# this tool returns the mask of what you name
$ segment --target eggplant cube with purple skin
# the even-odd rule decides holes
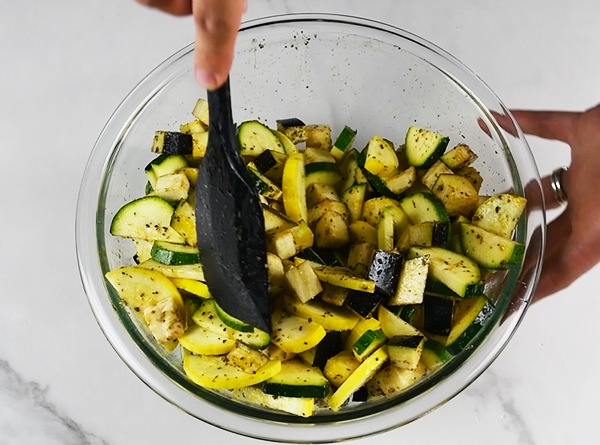
[[[401,270],[404,260],[403,255],[398,253],[377,250],[374,255],[368,274],[368,279],[369,279],[375,282],[375,286],[378,292],[388,297],[393,296],[396,290]]]

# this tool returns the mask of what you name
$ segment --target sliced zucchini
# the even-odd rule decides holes
[[[217,312],[215,301],[211,299],[203,301],[199,309],[191,316],[195,324],[208,330],[219,334],[224,335],[239,341],[255,349],[263,349],[267,347],[270,342],[270,335],[266,332],[256,328],[251,332],[242,332],[228,326],[222,321]]]
[[[199,385],[207,388],[222,389],[233,389],[255,385],[268,379],[280,372],[281,368],[281,362],[272,360],[254,373],[247,373],[237,366],[230,363],[226,357],[222,356],[198,355],[186,354],[183,360],[183,367],[184,371],[190,380]]]
[[[377,226],[377,248],[381,251],[391,252],[394,248],[394,207],[390,206],[384,209],[381,214]]]
[[[318,398],[322,398],[326,396],[329,390],[329,382],[318,367],[309,366],[296,359],[293,359],[282,363],[280,372],[274,376],[263,382],[262,387],[263,392],[276,396],[291,397]]]
[[[387,344],[388,352],[391,364],[402,369],[416,369],[419,363],[423,349],[423,346],[426,340],[425,336],[415,335],[413,336],[396,336],[391,338]]]
[[[459,144],[444,154],[440,159],[446,165],[453,170],[458,169],[471,164],[477,159],[477,155],[472,151],[468,145],[464,144]]]
[[[192,155],[192,138],[189,134],[185,134],[180,132],[166,131],[156,131],[151,149],[152,152],[160,154],[187,155]]]
[[[455,355],[467,347],[483,327],[495,309],[490,302],[482,296],[475,299],[470,299],[456,303],[456,305],[460,305],[470,300],[474,300],[471,306],[464,309],[460,307],[455,309],[455,324],[450,334],[446,340],[446,348],[451,354]],[[473,319],[473,315],[485,300],[483,307]],[[469,320],[472,320],[469,325]]]
[[[216,312],[218,316],[224,324],[238,331],[243,332],[253,332],[255,327],[242,321],[237,318],[230,315],[221,308],[215,300],[213,300],[213,304]]]
[[[312,416],[315,410],[315,398],[306,398],[275,396],[264,393],[262,389],[254,386],[240,388],[234,389],[232,395],[234,399],[243,400],[245,404],[248,402],[260,405],[269,408],[297,415],[303,417],[308,417]]]
[[[472,224],[503,237],[510,238],[513,231],[519,219],[525,208],[527,200],[525,198],[511,194],[499,194],[486,199],[476,210],[472,218]]]
[[[357,359],[362,362],[366,357],[385,343],[388,339],[380,328],[380,324],[378,320],[374,318],[365,318],[358,322],[349,334],[345,344],[345,348],[347,351],[352,352]]]
[[[412,224],[417,224],[430,221],[450,221],[449,216],[442,202],[431,193],[421,193],[412,194],[400,200],[400,206],[408,216]]]
[[[444,363],[448,361],[452,358],[452,354],[441,344],[433,340],[428,340],[424,343],[421,357],[421,361],[425,366],[428,370],[432,370],[436,368]]]
[[[349,218],[349,223],[357,222],[361,218],[363,210],[363,206],[365,199],[367,189],[366,184],[356,184],[346,189],[343,193],[341,197],[341,201],[345,204],[348,210]]]
[[[429,130],[411,126],[407,133],[405,143],[405,154],[410,165],[420,168],[427,168],[434,164],[443,154],[449,142],[449,138]]]
[[[153,188],[155,188],[156,180],[161,176],[174,173],[185,167],[189,166],[187,159],[181,155],[175,155],[161,154],[147,165],[145,168],[145,172],[149,181]]]
[[[364,163],[364,167],[370,174],[384,178],[388,177],[397,169],[399,164],[397,156],[392,146],[379,136],[373,136],[369,142],[366,149],[366,154]]]
[[[340,168],[343,178],[338,182],[337,187],[338,191],[342,193],[356,183],[358,183],[356,174],[361,171],[360,170],[357,159],[359,155],[356,149],[353,148],[347,151],[339,163]],[[366,184],[366,179],[362,182]]]
[[[460,223],[462,247],[465,255],[473,260],[482,267],[489,269],[501,269],[520,263],[524,257],[525,246],[522,244],[507,238],[502,237],[476,226],[466,223]]]
[[[344,264],[343,260],[340,255],[339,251],[332,249],[323,249],[314,247],[316,248],[308,248],[303,250],[302,252],[298,253],[298,257],[311,261],[311,262],[329,266],[343,266]]]
[[[168,265],[173,265],[194,264],[199,263],[199,254],[198,249],[199,248],[180,244],[176,244],[162,241],[154,241],[151,251],[151,257],[156,261]]]
[[[257,121],[247,121],[239,125],[238,132],[238,136],[241,150],[240,152],[242,156],[248,156],[257,157],[266,150],[271,150],[285,154],[285,150],[282,145],[278,137],[265,125]]]
[[[357,131],[345,125],[335,141],[331,150],[330,151],[331,155],[337,160],[340,161],[346,152],[351,149],[357,135]]]
[[[388,354],[385,346],[380,348],[369,356],[366,360],[361,363],[329,398],[328,401],[329,405],[334,411],[338,411],[346,401],[350,398],[353,393],[359,389],[368,381],[369,381],[388,359]]]
[[[183,278],[200,281],[204,281],[205,279],[202,266],[200,263],[179,265],[168,265],[160,263],[152,259],[139,263],[138,267],[157,271],[170,278]]]
[[[315,162],[305,165],[306,186],[315,183],[334,186],[341,180],[343,176],[338,166],[333,163],[327,162]]]
[[[438,247],[410,247],[408,257],[413,258],[420,256],[430,255],[430,263],[428,277],[440,282],[460,297],[467,298],[474,295],[473,292],[481,292],[481,287],[480,282],[481,276],[479,267],[474,261],[463,255]]]
[[[255,186],[258,193],[266,198],[274,200],[278,200],[282,199],[283,195],[282,189],[278,186],[272,181],[268,178],[260,173],[256,168],[255,164],[251,163],[247,163],[247,169],[251,179]]]
[[[422,334],[419,330],[393,313],[388,309],[381,305],[378,310],[378,319],[381,324],[381,328],[387,338],[393,338],[397,336],[421,336]]]
[[[147,196],[135,200],[125,205],[117,212],[112,221],[110,229],[110,233],[115,236],[138,239],[142,239],[150,241],[158,240],[183,244],[185,240],[183,236],[173,229],[170,224],[175,209],[165,200],[155,196]]]

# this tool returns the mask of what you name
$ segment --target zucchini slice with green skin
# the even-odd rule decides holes
[[[110,233],[115,236],[153,241],[158,240],[182,244],[185,244],[185,238],[170,226],[172,216],[175,210],[167,201],[159,197],[153,196],[146,196],[127,203],[116,213],[112,221],[110,229]]]
[[[313,162],[305,165],[306,187],[314,183],[329,185],[334,186],[341,180],[343,176],[338,166],[329,162]]]
[[[502,237],[476,226],[466,223],[460,223],[462,248],[465,255],[473,260],[482,267],[489,269],[501,269],[506,268],[521,262],[524,256],[525,246],[522,244],[507,238]]]
[[[431,258],[428,273],[428,277],[436,280],[440,282],[460,297],[467,299],[470,293],[475,291],[474,287],[480,287],[481,273],[477,263],[465,256],[439,247],[410,247],[408,254],[409,259],[427,255]]]
[[[239,341],[255,349],[264,349],[269,345],[271,338],[267,332],[254,328],[252,332],[243,332],[235,329],[225,324],[219,316],[215,304],[215,300],[211,299],[206,299],[202,304],[198,310],[191,316],[195,324],[208,330],[219,334],[224,335]]]
[[[277,136],[265,125],[257,121],[246,121],[239,125],[238,132],[238,137],[240,145],[240,152],[242,156],[248,156],[257,157],[266,150],[271,150],[285,154],[285,150]]]
[[[238,331],[243,332],[253,332],[255,327],[242,321],[237,318],[230,315],[225,312],[218,304],[214,299],[213,302],[214,306],[218,316],[224,324]]]
[[[194,264],[199,263],[199,252],[197,247],[161,241],[154,241],[151,251],[151,257],[156,261],[168,265],[173,265]]]
[[[335,141],[331,150],[330,151],[331,155],[338,161],[342,159],[347,150],[351,149],[353,143],[354,143],[357,133],[357,131],[345,125]]]
[[[267,394],[286,397],[321,398],[325,397],[329,390],[329,382],[324,376],[319,368],[309,366],[297,359],[293,359],[282,363],[280,372],[262,383],[262,391]]]
[[[417,335],[413,336],[397,336],[390,339],[387,345],[390,362],[395,366],[397,366],[403,369],[416,369],[420,360],[426,338],[424,336]]]
[[[356,358],[361,361],[381,346],[387,341],[387,338],[381,329],[379,321],[375,318],[364,318],[357,323],[348,336],[345,349],[353,353]]]
[[[250,177],[256,188],[259,194],[267,198],[274,200],[278,200],[282,199],[283,194],[281,189],[275,183],[265,176],[260,173],[255,167],[257,167],[252,163],[248,163],[247,167]]]
[[[315,398],[310,398],[288,397],[270,395],[263,392],[260,388],[252,386],[234,389],[232,395],[234,399],[242,400],[245,403],[249,402],[277,410],[297,415],[303,417],[309,417],[313,415],[315,408]]]
[[[423,346],[423,350],[421,356],[421,362],[425,365],[428,370],[432,370],[436,368],[446,362],[450,360],[453,356],[444,346],[437,342],[433,340],[427,340]]]
[[[145,172],[152,187],[155,188],[157,178],[169,174],[175,173],[181,169],[189,166],[187,159],[181,155],[177,155],[161,154],[147,165],[145,168]]]
[[[432,221],[439,221],[443,222],[450,221],[449,215],[441,201],[432,194],[419,192],[408,196],[400,200],[400,206],[408,216],[413,224],[417,224]]]
[[[466,317],[462,319],[452,330],[447,340],[447,344],[446,348],[451,354],[456,355],[466,347],[475,337],[483,327],[495,309],[490,302],[486,301],[485,305],[477,315],[473,321],[464,328]]]
[[[141,262],[138,266],[146,269],[158,271],[169,278],[182,278],[200,281],[204,281],[205,279],[201,263],[178,265],[169,265],[160,263],[152,259]]]
[[[432,131],[425,129],[411,126],[407,133],[405,143],[405,153],[408,160],[409,164],[415,167],[427,168],[434,164],[444,153],[449,142],[449,138]]]

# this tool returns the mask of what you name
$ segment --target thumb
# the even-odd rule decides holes
[[[237,34],[246,5],[246,0],[193,0],[193,12],[196,30],[195,53],[194,65],[196,78],[199,83],[208,89],[216,89],[224,83],[228,76],[233,61],[234,47]]]

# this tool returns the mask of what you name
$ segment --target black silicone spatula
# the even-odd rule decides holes
[[[209,116],[209,133],[207,150],[199,168],[195,196],[196,225],[200,258],[209,290],[217,302],[228,314],[265,331],[270,332],[268,283],[264,221],[258,193],[251,181],[241,155],[232,116],[229,79],[221,88],[208,92]]]

